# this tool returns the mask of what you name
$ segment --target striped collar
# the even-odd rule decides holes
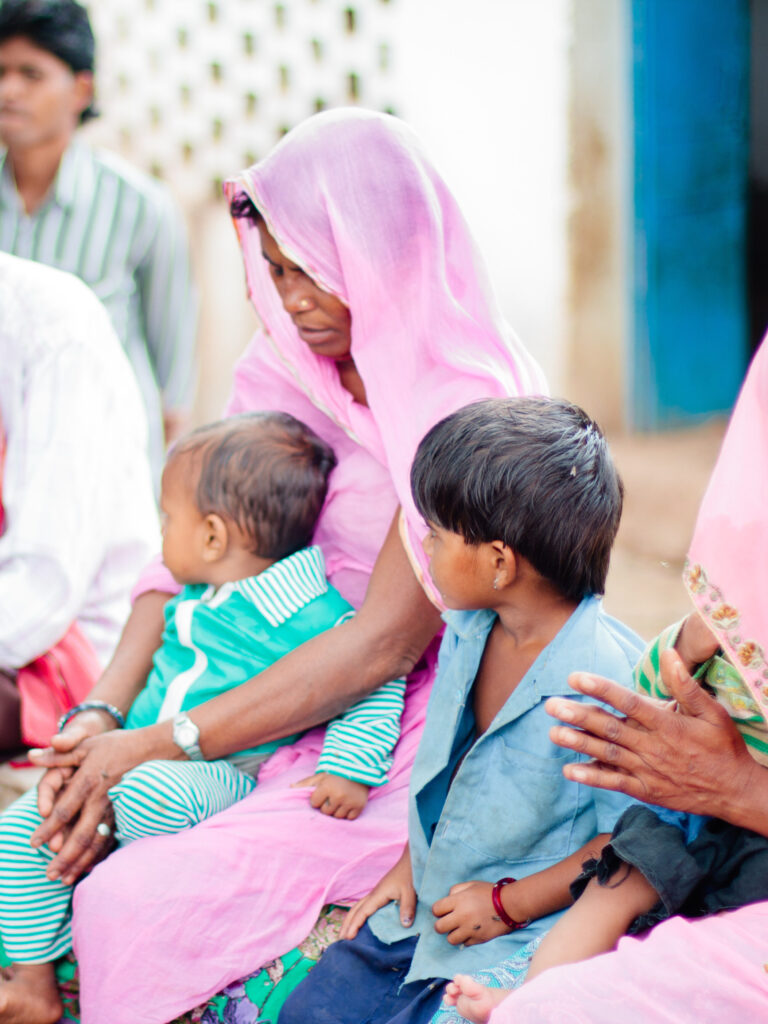
[[[234,582],[231,586],[256,606],[273,627],[277,627],[295,614],[311,601],[327,593],[329,586],[325,573],[324,557],[319,547],[312,546],[301,550],[275,563],[258,575]]]
[[[92,154],[88,147],[78,140],[72,142],[64,152],[50,193],[43,203],[31,216],[41,212],[50,202],[64,209],[72,207],[80,195],[87,197],[93,194],[95,184]],[[18,207],[19,214],[23,212],[10,165],[7,160],[7,150],[0,155],[0,206]]]

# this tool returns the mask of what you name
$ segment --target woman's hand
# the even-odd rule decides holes
[[[353,939],[370,916],[377,910],[391,902],[399,903],[400,911],[400,921],[403,927],[410,927],[414,919],[416,907],[416,894],[413,884],[409,846],[406,845],[404,852],[397,864],[383,877],[370,894],[359,901],[353,906],[345,919],[340,932],[340,939]]]
[[[71,754],[82,742],[90,737],[116,728],[116,723],[110,715],[98,709],[90,709],[73,716],[62,731],[52,736],[50,748],[30,749],[29,756],[33,762],[40,765],[46,763],[39,758],[57,754]],[[71,778],[74,768],[70,766],[59,765],[46,771],[38,785],[38,809],[44,819],[50,815],[57,797],[66,783]],[[62,844],[49,844],[55,851]]]
[[[57,854],[48,867],[48,878],[59,877],[67,883],[74,880],[104,855],[109,838],[98,834],[97,825],[111,823],[113,819],[107,791],[120,780],[125,772],[143,761],[141,750],[141,730],[120,731],[116,729],[82,738],[69,751],[58,751],[52,747],[34,752],[33,762],[51,769],[44,777],[48,781],[43,804],[48,813],[31,837],[31,844],[36,847],[47,843]]]
[[[57,834],[61,839],[60,845],[67,857],[66,847],[70,837],[77,830],[77,845],[71,859],[62,860],[60,856],[55,857],[49,864],[46,870],[46,876],[53,881],[59,879],[66,885],[72,885],[108,854],[115,847],[115,818],[113,805],[106,796],[99,800],[94,800],[90,808],[94,813],[88,817],[89,823],[98,818],[95,825],[90,828],[90,835],[80,819]]]
[[[749,813],[765,816],[764,827],[768,836],[768,773],[750,757],[743,739],[726,711],[691,678],[676,651],[665,651],[661,658],[662,679],[678,706],[652,700],[601,677],[585,673],[573,673],[568,683],[578,692],[612,706],[622,717],[617,717],[596,706],[552,697],[546,703],[548,713],[568,724],[550,729],[551,740],[559,745],[590,756],[593,762],[569,764],[563,770],[568,779],[600,788],[620,791],[640,800],[681,811],[717,816],[738,825]],[[744,793],[756,789],[760,798],[748,808],[744,803]]]
[[[493,883],[481,881],[471,881],[452,886],[447,896],[435,902],[431,909],[437,919],[434,927],[437,932],[446,935],[448,942],[454,945],[467,945],[478,944],[509,933],[509,928],[501,921],[496,913],[492,899]]]

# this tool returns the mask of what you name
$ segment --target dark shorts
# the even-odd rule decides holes
[[[716,819],[707,820],[696,838],[688,846],[680,829],[663,821],[648,806],[636,805],[623,812],[600,858],[586,863],[581,874],[570,887],[575,899],[581,894],[591,878],[597,878],[599,884],[607,884],[623,863],[635,866],[659,893],[660,901],[652,910],[636,919],[628,930],[629,935],[639,933],[672,916],[698,917],[768,899],[768,838]]]
[[[446,979],[430,979],[403,984],[411,963],[417,939],[409,938],[389,945],[379,941],[365,923],[354,940],[340,940],[327,949],[317,965],[289,997],[280,1011],[280,1024],[422,1024],[430,1020],[441,1004]]]

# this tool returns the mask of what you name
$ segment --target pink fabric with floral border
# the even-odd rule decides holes
[[[768,342],[764,341],[755,356],[732,416],[717,462],[701,505],[684,572],[684,578],[690,597],[750,689],[764,717],[768,720],[768,499]]]

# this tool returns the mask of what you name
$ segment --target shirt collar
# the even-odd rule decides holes
[[[326,576],[324,559],[320,547],[312,546],[301,550],[275,563],[259,575],[236,581],[232,586],[255,606],[274,627],[279,626],[311,601],[327,593],[329,586]]]
[[[93,165],[90,150],[84,144],[74,140],[66,149],[61,159],[51,192],[40,210],[51,202],[66,210],[74,205],[79,195],[90,197],[93,193],[95,182]],[[0,205],[6,206],[17,204],[21,211],[21,204],[10,167],[7,161],[7,150],[0,157]]]
[[[584,618],[595,619],[600,612],[602,605],[601,599],[593,595],[584,598],[558,633],[539,655],[528,671],[527,676],[539,697],[558,695],[572,696],[573,692],[567,682],[568,674],[576,668],[589,672],[592,668],[594,660],[593,627],[580,628]],[[447,610],[442,616],[447,625],[464,641],[480,640],[484,643],[496,617],[496,613],[488,609],[465,611]]]
[[[442,620],[463,640],[467,640],[484,637],[489,631],[496,617],[496,613],[489,609],[471,610],[449,610],[442,613]]]

